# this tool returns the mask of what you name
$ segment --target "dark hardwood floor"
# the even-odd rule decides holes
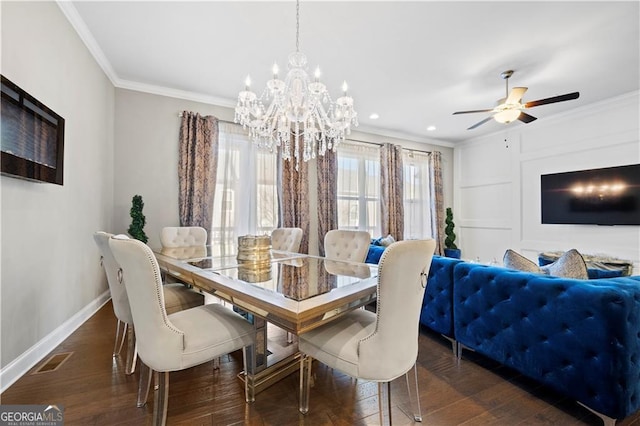
[[[298,374],[293,374],[257,396],[255,403],[245,405],[241,383],[236,377],[242,366],[241,352],[222,357],[220,370],[213,370],[212,362],[180,372],[170,373],[168,424],[199,425],[367,425],[378,423],[377,384],[353,379],[319,364],[314,364],[315,384],[311,391],[310,412],[306,417],[298,413]],[[512,371],[474,353],[466,352],[460,362],[452,354],[450,343],[440,336],[424,330],[420,334],[419,372],[423,425],[601,425],[601,420],[581,406],[556,394]],[[124,374],[124,353],[118,358],[111,357],[116,321],[110,301],[50,354],[72,352],[71,356],[52,371],[33,374],[41,365],[36,366],[1,395],[1,404],[56,404],[64,406],[65,425],[142,425],[151,423],[153,395],[144,408],[136,408],[138,371],[130,377]],[[393,420],[398,426],[413,423],[400,409],[409,405],[405,381],[399,378],[392,385]],[[640,416],[633,416],[617,423],[622,426],[640,425]],[[286,344],[286,335],[275,328],[272,333],[275,343]]]

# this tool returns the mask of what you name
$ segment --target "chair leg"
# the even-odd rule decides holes
[[[299,397],[300,398],[299,405],[299,411],[303,414],[307,414],[309,409],[310,384],[311,382],[311,370],[313,358],[308,355],[302,354],[300,361],[300,374]]]
[[[288,344],[292,344],[293,342],[293,333],[289,332],[287,332],[287,342]]]
[[[255,358],[256,360],[255,348],[254,344],[243,348],[243,364],[244,370],[245,400],[247,403],[255,401],[255,385],[254,381],[256,366]]]
[[[417,363],[414,363],[413,369],[414,373],[415,385],[415,406],[414,403],[414,398],[412,397],[412,393],[409,376],[411,372],[407,372],[405,376],[406,378],[408,392],[413,416],[413,420],[417,422],[422,422],[419,388],[418,379],[418,374]]]
[[[154,377],[157,388],[154,393],[154,403],[153,426],[162,426],[166,425],[167,410],[168,402],[169,380],[169,372],[154,372]]]
[[[120,352],[124,344],[125,339],[126,335],[126,330],[127,324],[117,319],[117,324],[115,340],[113,352],[113,357],[116,357]],[[122,340],[120,340],[121,327],[122,329],[123,336],[122,334]]]
[[[125,332],[128,338],[127,357],[125,370],[125,374],[130,375],[134,373],[136,365],[137,355],[137,348],[134,327],[130,324],[125,324]]]
[[[137,407],[141,407],[145,405],[147,401],[152,379],[153,371],[141,361],[140,364],[140,374],[138,394]]]
[[[387,424],[384,422],[385,414],[385,410],[388,414],[388,424],[392,426],[391,400],[391,391],[390,382],[378,382],[378,392],[379,412],[380,424],[382,425]]]

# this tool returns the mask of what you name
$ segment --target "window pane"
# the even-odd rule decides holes
[[[372,235],[380,235],[380,209],[379,202],[380,182],[379,147],[372,145],[366,145],[344,142],[338,146],[338,176],[337,180],[338,190],[338,227],[341,229],[366,230]]]
[[[237,238],[243,235],[258,235],[271,232],[277,225],[278,204],[276,182],[276,155],[259,149],[252,144],[241,127],[233,124],[219,122],[219,139],[216,190],[214,198],[212,241],[214,255],[235,255],[237,251]]]
[[[429,191],[429,181],[428,154],[403,150],[403,167],[404,185],[403,189],[404,207],[404,239],[422,239],[431,237],[431,211]]]

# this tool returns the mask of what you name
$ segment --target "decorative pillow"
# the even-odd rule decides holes
[[[503,263],[506,268],[527,272],[538,273],[542,273],[543,271],[536,263],[530,260],[516,252],[510,249],[507,249],[503,257]]]
[[[381,257],[386,248],[381,246],[371,245],[370,245],[365,262],[366,263],[378,264]]]
[[[384,247],[388,247],[390,245],[395,242],[395,240],[391,234],[388,235],[380,240],[380,244]]]
[[[575,249],[571,249],[563,254],[559,259],[552,263],[544,266],[541,268],[543,272],[548,273],[549,275],[567,278],[585,279],[585,280],[589,278],[585,261],[581,254]]]

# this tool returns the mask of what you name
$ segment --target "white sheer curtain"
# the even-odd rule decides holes
[[[237,237],[245,235],[260,235],[271,232],[277,226],[278,208],[276,181],[276,166],[277,156],[273,153],[259,149],[251,143],[241,126],[221,122],[219,128],[219,137],[217,178],[214,201],[212,239],[213,255],[237,255]]]
[[[381,235],[380,217],[380,160],[379,147],[375,145],[361,144],[345,141],[338,146],[337,154],[338,170],[337,182],[338,192],[338,225],[339,229],[363,230],[368,231],[373,238]]]
[[[407,150],[403,150],[403,163],[404,185],[403,191],[404,211],[404,239],[418,239],[431,238],[431,213],[429,189],[429,154],[421,152]]]

